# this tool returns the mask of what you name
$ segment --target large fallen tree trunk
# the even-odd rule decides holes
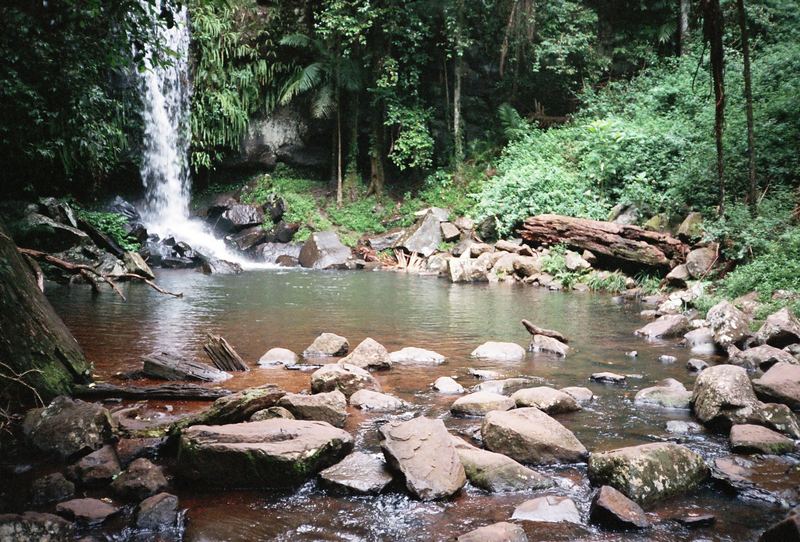
[[[174,354],[163,352],[154,352],[143,357],[143,374],[149,377],[167,380],[197,380],[207,382],[217,382],[227,380],[231,375],[212,366]]]
[[[98,383],[91,385],[79,385],[74,388],[74,395],[81,398],[92,399],[128,399],[141,400],[145,399],[162,400],[181,400],[212,401],[231,394],[231,391],[220,388],[209,388],[194,384],[167,384],[155,386],[119,386],[107,383]]]
[[[79,345],[38,287],[36,279],[2,223],[0,221],[0,396],[5,395],[21,401],[41,400],[45,402],[58,395],[69,393],[75,383],[89,382],[89,366]]]
[[[588,250],[609,263],[630,268],[646,268],[654,270],[665,271],[683,262],[688,249],[684,243],[668,234],[648,231],[636,226],[624,225],[608,222],[554,215],[539,215],[525,220],[520,233],[524,241],[533,245],[547,245],[564,244],[573,249]]]

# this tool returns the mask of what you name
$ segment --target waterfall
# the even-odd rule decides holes
[[[152,65],[152,51],[147,51],[148,69],[138,72],[142,94],[144,129],[143,153],[140,172],[147,199],[142,214],[147,230],[164,238],[172,236],[179,241],[184,241],[201,253],[250,267],[254,264],[231,252],[222,240],[214,237],[205,223],[190,216],[191,182],[188,158],[191,135],[190,118],[190,105],[191,89],[189,73],[189,53],[190,31],[185,3],[174,15],[175,24],[170,29],[156,24],[158,43],[176,53],[167,66]],[[151,9],[155,17],[161,12],[162,0],[156,0],[155,6],[149,6],[147,0],[141,0],[144,9]]]

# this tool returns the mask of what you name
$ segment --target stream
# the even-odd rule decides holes
[[[206,331],[224,336],[254,369],[223,383],[234,390],[273,382],[292,393],[309,388],[309,371],[255,367],[257,359],[271,347],[285,347],[301,353],[322,331],[346,336],[352,348],[369,336],[393,351],[411,345],[445,354],[448,363],[438,366],[397,365],[388,371],[374,373],[385,391],[413,404],[413,414],[441,418],[452,433],[467,436],[481,425],[479,418],[453,418],[447,409],[456,397],[431,391],[430,384],[439,376],[454,376],[466,388],[479,382],[466,372],[469,367],[493,369],[506,376],[533,375],[554,387],[587,386],[597,399],[578,413],[554,415],[591,451],[602,451],[623,446],[668,440],[681,442],[709,459],[729,452],[727,437],[713,434],[673,435],[664,428],[668,420],[692,421],[690,412],[633,405],[635,392],[669,376],[692,388],[695,376],[685,369],[687,358],[696,356],[713,364],[714,357],[692,354],[675,341],[646,342],[632,333],[646,321],[638,315],[643,306],[602,294],[553,292],[514,284],[453,284],[441,279],[386,272],[323,272],[294,269],[245,272],[239,276],[205,275],[188,271],[158,271],[160,286],[185,293],[181,300],[163,296],[140,284],[125,284],[127,303],[109,293],[94,297],[89,289],[50,285],[47,295],[93,363],[97,379],[111,379],[115,373],[139,369],[141,356],[155,350],[173,350],[205,360],[201,347]],[[197,486],[177,486],[176,492],[188,513],[186,541],[282,540],[287,541],[451,541],[457,534],[510,517],[516,504],[548,492],[572,497],[587,517],[592,493],[583,466],[536,468],[558,479],[558,487],[545,491],[490,494],[469,485],[452,501],[418,502],[396,486],[378,497],[348,497],[329,492],[312,479],[299,488],[257,491],[209,491]],[[648,507],[657,525],[641,533],[609,533],[590,525],[524,524],[530,540],[752,540],[786,513],[776,505],[738,498],[708,484],[696,492]],[[510,341],[527,346],[529,335],[519,323],[524,318],[569,336],[574,351],[564,360],[548,354],[531,354],[521,363],[490,363],[469,359],[469,353],[485,340]],[[393,416],[350,409],[345,429],[355,436],[356,450],[380,452],[376,427]],[[691,513],[711,513],[717,517],[714,525],[690,530],[669,519]],[[607,370],[630,375],[625,386],[590,383],[590,373]],[[203,403],[151,403],[152,408],[178,413],[203,408]],[[665,364],[657,361],[662,353],[678,357],[677,363]],[[788,481],[778,477],[770,481],[779,485]],[[637,349],[638,358],[624,355]]]

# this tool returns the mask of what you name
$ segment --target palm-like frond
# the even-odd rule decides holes
[[[313,89],[319,85],[323,80],[325,71],[323,63],[315,62],[299,70],[289,79],[281,90],[279,102],[283,105],[287,104],[297,96]]]
[[[336,106],[336,102],[334,94],[334,90],[332,84],[326,84],[320,88],[314,97],[312,104],[312,115],[316,118],[329,118]]]
[[[298,33],[287,35],[281,39],[279,43],[284,46],[297,48],[301,49],[308,48],[314,48],[314,40],[308,36],[304,34]]]

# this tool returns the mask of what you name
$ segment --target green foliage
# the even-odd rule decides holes
[[[126,232],[125,227],[128,221],[126,217],[118,213],[99,211],[90,211],[82,209],[77,209],[77,215],[84,220],[102,232],[108,235],[125,251],[137,251],[141,248],[139,243]]]
[[[586,280],[587,286],[593,291],[606,291],[612,293],[619,293],[626,290],[626,285],[627,277],[623,274],[619,272],[608,272],[596,271],[589,274]]]
[[[426,168],[431,166],[433,161],[434,141],[432,136],[427,128],[432,112],[426,109],[405,107],[395,103],[390,103],[387,109],[385,125],[397,127],[398,133],[389,156],[390,160],[402,171],[408,168]]]
[[[327,213],[331,221],[336,225],[349,231],[356,232],[382,233],[386,231],[383,221],[388,218],[388,214],[382,205],[377,201],[375,197],[372,196],[364,198],[360,198],[352,202],[347,202],[340,207],[333,205],[328,206]]]
[[[800,293],[800,228],[794,228],[790,229],[770,242],[764,251],[748,263],[738,267],[724,278],[722,285],[722,291],[726,296],[735,297],[754,291],[759,292],[764,298],[768,298],[777,290],[787,290]]]
[[[644,295],[650,295],[658,293],[661,289],[661,278],[643,272],[634,277],[638,287]]]

